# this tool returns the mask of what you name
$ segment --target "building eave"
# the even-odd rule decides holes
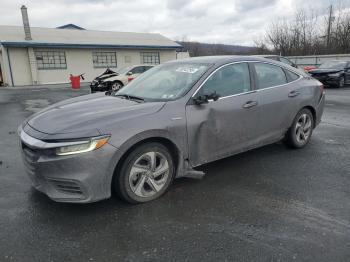
[[[160,49],[177,50],[182,48],[183,47],[179,45],[177,46],[169,46],[147,45],[124,45],[102,44],[82,44],[60,43],[49,43],[35,42],[31,41],[29,42],[25,41],[21,42],[1,41],[0,40],[0,45],[2,45],[5,47],[30,47],[53,48],[66,48],[89,49],[143,49]]]

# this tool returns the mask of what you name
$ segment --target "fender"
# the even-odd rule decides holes
[[[116,152],[112,158],[112,159],[105,176],[105,181],[107,181],[111,184],[117,166],[122,158],[128,151],[131,147],[143,141],[150,139],[165,139],[172,143],[175,147],[177,151],[178,157],[178,163],[176,169],[176,177],[181,177],[184,173],[184,168],[185,164],[184,159],[186,159],[187,151],[186,145],[180,145],[179,147],[179,142],[174,139],[167,130],[153,129],[155,130],[148,130],[137,134],[130,138],[119,147],[117,148]],[[111,145],[115,147],[112,143]],[[186,154],[183,153],[186,152]]]

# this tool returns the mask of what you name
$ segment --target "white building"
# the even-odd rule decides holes
[[[85,30],[72,25],[56,28],[46,28],[30,27],[27,17],[26,8],[22,7],[23,22],[24,26],[0,26],[0,79],[5,85],[14,86],[45,84],[68,83],[70,74],[77,75],[84,73],[85,81],[90,81],[109,67],[113,70],[123,67],[136,64],[157,64],[176,59],[176,52],[182,46],[159,34],[147,33],[114,32]]]

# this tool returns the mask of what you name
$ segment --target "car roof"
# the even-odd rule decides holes
[[[153,67],[156,65],[150,64],[135,64],[137,65],[133,65],[129,66],[132,67],[145,66]]]
[[[258,57],[266,57],[264,58],[271,57],[283,57],[279,55],[268,54],[266,55],[253,55],[251,56]]]
[[[270,64],[273,64],[280,67],[288,69],[288,70],[303,76],[307,76],[307,74],[301,70],[299,70],[284,63],[274,60],[270,59],[260,56],[244,56],[233,55],[229,56],[212,56],[192,57],[183,59],[175,60],[170,61],[163,64],[178,63],[186,63],[191,64],[189,63],[210,64],[215,65],[215,67],[218,67],[222,65],[234,62],[249,61],[255,61],[266,62]]]
[[[267,60],[263,57],[253,56],[249,56],[229,55],[225,55],[221,56],[209,56],[193,57],[182,59],[177,60],[173,60],[166,63],[198,63],[217,64],[221,64],[233,62],[246,61],[267,61],[272,62],[269,60]]]

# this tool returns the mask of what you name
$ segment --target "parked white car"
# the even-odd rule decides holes
[[[105,91],[118,91],[130,81],[149,69],[153,67],[153,65],[135,65],[126,67],[119,69],[115,72],[110,69],[108,69],[101,75],[97,77],[91,82],[90,87],[92,93],[96,92]]]

